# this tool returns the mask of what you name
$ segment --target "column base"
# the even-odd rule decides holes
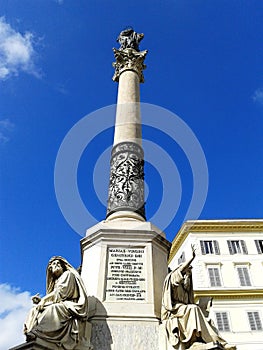
[[[139,214],[134,211],[128,211],[125,210],[121,211],[117,211],[109,215],[105,221],[107,222],[111,221],[124,220],[124,219],[127,221],[135,220],[143,222],[145,222],[145,219]]]

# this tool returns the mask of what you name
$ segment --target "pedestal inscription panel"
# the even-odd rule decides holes
[[[106,290],[105,297],[106,301],[145,301],[146,297],[145,257],[145,248],[128,248],[126,247],[122,248],[108,247],[108,260],[106,282]]]

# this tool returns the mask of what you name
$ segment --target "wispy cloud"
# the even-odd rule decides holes
[[[62,3],[63,5],[64,0],[55,0],[57,3],[61,5]]]
[[[24,342],[25,338],[23,334],[23,325],[27,314],[29,310],[32,306],[31,297],[29,292],[22,292],[18,289],[14,288],[7,284],[0,284],[0,329],[1,329],[0,336],[0,350],[5,350],[11,347],[19,344]]]
[[[4,80],[14,75],[18,75],[20,71],[23,71],[36,76],[39,77],[40,75],[35,66],[34,61],[36,54],[34,47],[33,34],[29,32],[22,34],[14,30],[6,21],[4,17],[0,17],[0,80]]]
[[[9,119],[2,119],[4,120],[0,120],[0,144],[3,143],[1,144],[8,142],[10,138],[9,139],[10,132],[12,132],[15,126]]]
[[[257,89],[254,93],[252,97],[253,101],[259,103],[263,105],[263,88],[258,88],[260,89]]]

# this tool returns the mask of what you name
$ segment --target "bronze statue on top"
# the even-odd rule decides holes
[[[144,63],[145,58],[147,54],[147,50],[141,51],[139,49],[139,43],[143,38],[145,34],[139,34],[134,31],[131,27],[123,30],[119,35],[116,41],[121,45],[119,49],[113,48],[115,59],[116,57],[116,62],[113,63],[113,67],[115,68],[115,72],[113,78],[114,81],[118,82],[120,77],[121,73],[127,70],[135,71],[138,74],[140,83],[144,82],[143,70],[147,67]]]
[[[137,33],[130,27],[129,27],[125,29],[118,35],[117,41],[121,46],[119,50],[123,50],[129,48],[134,49],[134,50],[139,52],[139,44],[142,39],[143,39],[144,35],[144,34],[140,33],[142,34]]]

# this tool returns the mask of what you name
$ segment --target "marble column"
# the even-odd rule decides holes
[[[86,237],[81,240],[82,256],[82,277],[89,295],[94,297],[94,313],[90,320],[92,327],[91,343],[95,350],[127,350],[131,349],[150,350],[164,350],[159,329],[163,282],[167,272],[167,259],[171,243],[165,239],[165,234],[151,223],[145,220],[144,199],[144,155],[142,147],[141,121],[140,110],[140,84],[144,81],[143,72],[145,68],[144,61],[147,51],[139,51],[138,45],[134,44],[133,39],[142,38],[142,34],[138,34],[131,30],[121,32],[121,49],[113,49],[116,61],[113,65],[115,69],[113,80],[119,83],[118,92],[114,141],[112,150],[109,192],[107,214],[107,218],[86,231]]]
[[[144,82],[143,71],[145,67],[144,61],[147,51],[137,51],[132,48],[126,48],[122,50],[113,49],[116,60],[113,64],[115,68],[115,73],[112,79],[119,83],[118,90],[114,140],[111,159],[111,169],[109,190],[107,214],[107,221],[126,218],[142,221],[145,221],[144,184],[144,155],[142,147],[142,138],[140,108],[140,83]]]

